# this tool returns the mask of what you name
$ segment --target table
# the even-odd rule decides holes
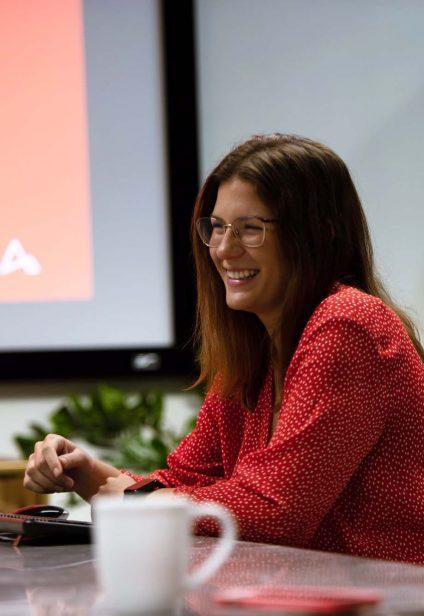
[[[263,612],[219,608],[214,605],[212,598],[217,589],[236,584],[255,584],[265,582],[300,585],[329,585],[379,588],[384,596],[384,602],[378,613],[386,615],[424,613],[424,567],[392,562],[369,560],[356,557],[277,546],[244,542],[237,542],[234,552],[228,561],[206,586],[186,597],[183,615],[237,615],[252,616]],[[15,616],[98,616],[107,614],[101,603],[101,595],[96,582],[96,566],[90,545],[53,546],[45,547],[25,546],[15,549],[10,545],[0,544],[0,615]],[[213,547],[215,539],[204,537],[195,537],[189,560],[192,565],[202,561]]]

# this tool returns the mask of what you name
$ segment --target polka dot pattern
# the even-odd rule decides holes
[[[213,501],[228,507],[237,519],[241,539],[348,553],[370,557],[424,563],[424,366],[398,317],[380,300],[349,286],[336,285],[329,296],[315,310],[304,331],[286,374],[278,423],[272,436],[273,373],[270,367],[254,411],[249,411],[233,401],[211,394],[206,397],[194,430],[168,458],[168,469],[157,471],[150,476],[196,501]],[[198,524],[198,533],[214,535],[219,531],[212,519],[206,519]]]

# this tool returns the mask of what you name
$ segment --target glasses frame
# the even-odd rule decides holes
[[[267,227],[266,229],[265,223],[271,223],[278,222],[278,219],[275,219],[258,216],[243,216],[236,219],[231,223],[224,223],[222,220],[224,232],[219,243],[217,244],[212,244],[208,243],[203,239],[200,228],[203,220],[212,222],[213,220],[220,221],[223,219],[211,216],[208,217],[201,217],[196,220],[196,228],[200,238],[204,245],[215,248],[220,245],[226,234],[226,230],[230,229],[237,241],[243,246],[249,248],[256,248],[262,246],[265,240]],[[259,220],[264,223],[262,241],[258,244],[253,245],[247,244],[241,240],[237,227],[233,227],[239,220],[253,220],[251,219]]]

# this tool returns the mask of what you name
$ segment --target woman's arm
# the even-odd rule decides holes
[[[110,465],[91,457],[82,449],[78,447],[71,441],[57,434],[49,434],[43,441],[36,444],[34,453],[29,458],[24,480],[24,487],[38,493],[48,493],[66,491],[75,491],[88,502],[95,494],[119,494],[141,477],[132,473],[124,473]],[[180,444],[170,457],[176,461],[171,469],[160,470],[151,474],[152,479],[157,478],[166,488],[181,485],[209,485],[222,476],[222,462],[219,435],[213,415],[214,395],[209,395],[202,406],[195,428]]]
[[[333,319],[317,329],[307,342],[289,370],[279,422],[271,441],[267,447],[247,455],[238,466],[230,479],[217,481],[214,485],[203,487],[179,486],[175,492],[185,494],[198,501],[209,500],[222,504],[232,511],[239,523],[240,534],[243,539],[290,543],[306,545],[351,478],[353,474],[380,437],[385,423],[386,378],[384,368],[373,339],[364,329],[349,320]],[[199,523],[199,532],[214,534],[218,531],[212,520]]]
[[[216,398],[216,394],[208,394],[200,410],[195,427],[192,432],[185,437],[178,446],[168,457],[168,468],[159,470],[150,474],[149,478],[156,479],[166,487],[189,486],[204,486],[211,485],[223,478],[224,473],[219,429],[214,416],[214,409]],[[131,473],[135,481],[142,476]]]

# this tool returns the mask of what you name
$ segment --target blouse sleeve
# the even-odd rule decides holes
[[[287,373],[283,400],[278,424],[271,440],[266,448],[255,451],[245,456],[230,479],[217,481],[213,485],[204,487],[180,487],[175,492],[184,493],[198,501],[209,500],[222,504],[232,511],[238,523],[240,537],[246,540],[256,540],[306,546],[358,467],[379,439],[384,427],[386,411],[386,385],[385,370],[375,342],[366,329],[352,321],[334,318],[320,326],[303,341],[301,350],[294,357]],[[207,519],[199,523],[198,532],[215,535],[218,531],[214,521]]]
[[[178,447],[167,457],[168,468],[151,473],[148,477],[149,480],[157,480],[166,487],[191,486],[209,486],[223,476],[223,468],[219,432],[214,415],[214,406],[215,394],[208,394],[200,410],[194,430],[182,440]],[[132,473],[127,473],[137,481],[142,477]]]

